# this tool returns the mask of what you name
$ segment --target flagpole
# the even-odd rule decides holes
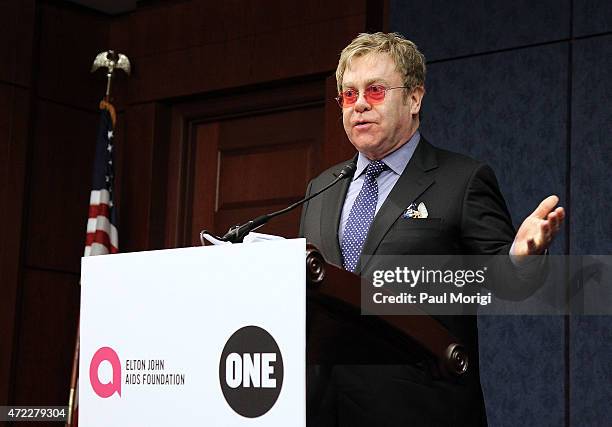
[[[115,128],[117,116],[116,111],[110,100],[110,95],[111,81],[115,70],[120,69],[129,75],[131,70],[131,65],[129,59],[124,55],[110,50],[101,53],[97,55],[92,66],[91,72],[95,71],[99,68],[107,68],[107,82],[105,96],[100,102],[99,109],[103,111],[106,110],[110,117],[111,127],[107,137],[109,150],[112,150],[112,131]],[[65,427],[73,427],[78,425],[78,391],[79,369],[80,345],[80,314],[79,314],[72,365],[68,403],[68,414]],[[118,248],[116,241],[116,229],[112,230],[114,226],[113,223],[108,230],[109,236],[110,245],[115,247],[108,247],[106,253],[112,253],[117,252]],[[92,251],[86,238],[86,247],[84,256],[94,255],[98,254],[96,250]],[[106,180],[112,182],[114,174],[107,171]],[[111,210],[113,205],[112,194],[110,194],[109,198]],[[92,201],[90,197],[90,210]],[[112,187],[109,191],[112,193]],[[115,231],[113,240],[113,231]]]
[[[78,319],[74,353],[73,357],[71,378],[70,385],[68,408],[68,415],[67,419],[66,426],[72,426],[74,405],[76,397],[76,391],[78,376],[78,369],[80,349],[80,314]]]

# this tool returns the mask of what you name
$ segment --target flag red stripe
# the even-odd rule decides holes
[[[98,216],[104,216],[108,218],[110,218],[110,209],[108,205],[106,204],[101,204],[97,205],[90,205],[89,210],[89,218],[95,218]]]
[[[109,248],[113,247],[110,241],[110,238],[107,232],[103,230],[97,230],[91,233],[87,233],[86,238],[86,246],[90,246],[94,243],[98,243],[103,245]]]
[[[102,235],[106,234],[102,231],[98,231],[97,233],[88,233],[86,240],[86,246],[90,246],[95,243],[101,244],[108,248],[110,253],[118,253],[118,248],[114,246],[110,243],[110,240],[107,234],[105,237]],[[101,237],[103,237],[103,241],[98,240],[96,234],[100,234]]]

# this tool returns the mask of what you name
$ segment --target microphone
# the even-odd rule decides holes
[[[234,243],[241,243],[246,235],[250,232],[255,230],[266,224],[270,219],[288,212],[298,207],[327,190],[343,179],[351,176],[355,173],[356,167],[356,163],[353,161],[344,166],[336,178],[320,190],[313,194],[281,210],[271,213],[262,215],[241,225],[237,225],[229,229],[229,231],[222,237],[218,240]],[[204,229],[200,234],[202,240],[203,242],[203,234],[211,234]]]

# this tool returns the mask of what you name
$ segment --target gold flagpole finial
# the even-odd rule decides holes
[[[128,57],[121,53],[117,53],[112,50],[99,53],[96,57],[92,65],[91,72],[94,72],[101,67],[107,69],[107,85],[105,97],[106,101],[110,99],[111,82],[115,69],[123,70],[129,76],[131,72],[131,64]]]

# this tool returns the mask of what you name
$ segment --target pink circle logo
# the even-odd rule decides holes
[[[89,374],[92,387],[95,393],[102,398],[107,398],[116,393],[121,397],[121,364],[117,354],[111,347],[101,347],[93,356],[90,366]],[[108,361],[112,367],[112,380],[108,383],[102,383],[99,378],[98,374],[99,366],[104,361]]]

